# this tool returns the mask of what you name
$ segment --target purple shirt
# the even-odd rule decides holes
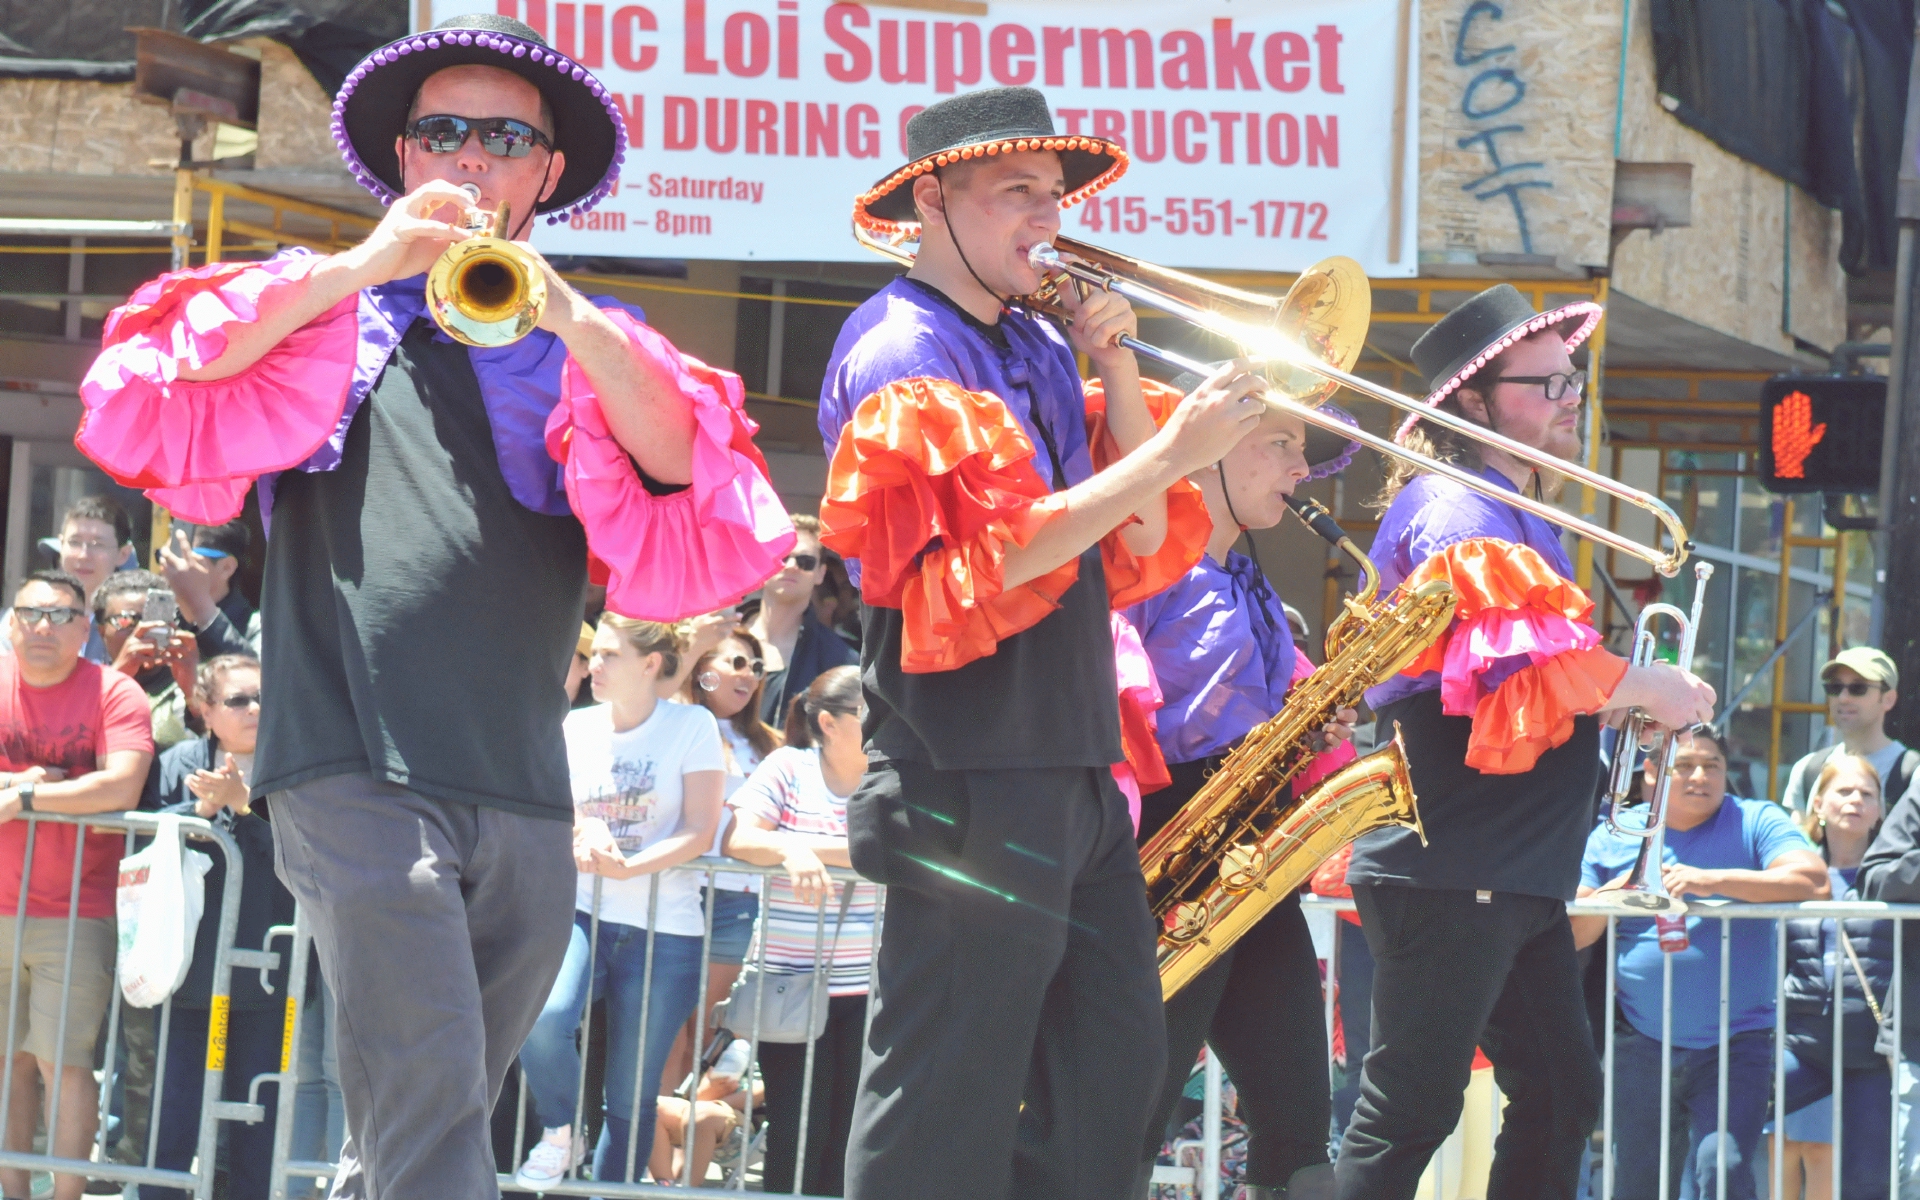
[[[545,424],[558,402],[568,350],[555,333],[537,329],[508,346],[468,349],[491,426],[498,464],[514,499],[530,510],[561,517],[572,512],[564,487],[563,467],[549,455],[545,441]],[[339,465],[348,429],[406,331],[418,320],[427,319],[424,274],[364,289],[359,295],[357,360],[344,409],[331,437],[295,470],[310,472],[333,470]],[[276,473],[261,476],[258,482],[262,520],[270,525]],[[622,308],[644,322],[641,309],[604,296],[589,298],[599,308]],[[436,331],[436,341],[451,342],[448,334]]]
[[[947,379],[972,392],[991,394],[1004,402],[1036,450],[1031,464],[1052,491],[1088,480],[1094,472],[1087,440],[1084,394],[1073,353],[1052,321],[1020,308],[1003,309],[997,324],[982,323],[932,287],[901,276],[856,309],[839,332],[825,376],[817,420],[829,459],[859,403],[888,384],[911,378]],[[859,584],[858,561],[848,560],[849,574]]]
[[[1157,740],[1168,763],[1186,763],[1221,753],[1281,709],[1296,666],[1294,643],[1280,601],[1258,566],[1247,556],[1230,550],[1223,565],[1208,555],[1167,590],[1127,609],[1125,616],[1134,625],[1151,660],[1165,700],[1158,714]]]
[[[1422,474],[1407,485],[1385,511],[1368,553],[1381,573],[1381,595],[1387,595],[1428,559],[1454,545],[1471,539],[1490,538],[1533,548],[1562,579],[1572,580],[1573,570],[1556,525],[1433,474]],[[1440,689],[1442,679],[1437,671],[1414,677],[1399,675],[1365,693],[1368,704],[1375,710],[1420,692]],[[1492,665],[1481,677],[1489,692],[1531,661],[1527,655],[1517,655]],[[1519,491],[1507,477],[1489,466],[1479,471],[1481,477],[1518,496]]]

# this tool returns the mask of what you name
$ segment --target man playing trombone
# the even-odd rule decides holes
[[[1403,581],[1448,580],[1459,599],[1453,629],[1403,674],[1367,694],[1383,728],[1400,724],[1428,842],[1399,827],[1366,835],[1356,843],[1348,876],[1376,967],[1372,1050],[1365,1060],[1360,1097],[1336,1162],[1342,1200],[1411,1200],[1430,1156],[1458,1123],[1476,1045],[1486,1050],[1508,1101],[1491,1176],[1488,1200],[1573,1197],[1583,1150],[1598,1116],[1602,1079],[1588,1029],[1564,903],[1574,897],[1598,787],[1600,721],[1634,706],[1670,730],[1710,719],[1713,690],[1688,672],[1666,665],[1632,666],[1603,649],[1555,525],[1397,458],[1382,494],[1387,507],[1371,550],[1385,590]],[[1484,291],[1447,315],[1413,345],[1414,362],[1433,384],[1425,403],[1502,435],[1533,452],[1523,457],[1414,414],[1395,438],[1404,447],[1473,471],[1502,490],[1541,498],[1551,483],[1551,460],[1577,457],[1584,375],[1570,357],[1600,319],[1600,306],[1584,301],[1540,315],[1508,284]]]
[[[1029,252],[1058,233],[1061,207],[1085,199],[1125,170],[1125,150],[1100,138],[1057,136],[1044,95],[1006,87],[959,95],[917,114],[907,127],[909,161],[855,201],[862,234],[918,233],[912,268],[855,311],[838,337],[823,389],[819,423],[832,464],[821,512],[824,544],[846,556],[862,589],[869,774],[848,805],[852,865],[890,887],[872,1023],[847,1159],[847,1195],[858,1200],[1113,1200],[1129,1188],[1164,1064],[1164,1027],[1152,927],[1126,803],[1109,770],[1122,756],[1109,607],[1153,594],[1198,561],[1208,528],[1183,477],[1221,459],[1260,418],[1259,380],[1237,363],[1211,376],[1156,432],[1132,354],[1115,343],[1136,328],[1128,304],[1107,292],[1065,297],[1067,332],[1016,301],[1042,285]],[[1102,376],[1118,461],[1093,470],[1077,350]]]
[[[492,14],[454,19],[375,51],[349,75],[335,103],[334,134],[356,178],[393,207],[362,244],[329,257],[289,250],[264,262],[228,262],[162,276],[107,319],[104,350],[81,387],[86,410],[77,444],[110,474],[198,524],[232,520],[255,481],[270,530],[263,594],[264,657],[272,663],[252,786],[271,808],[281,876],[303,905],[336,1003],[348,1134],[333,1194],[478,1200],[499,1195],[487,1121],[496,1095],[562,964],[575,889],[562,687],[577,639],[591,552],[611,571],[608,608],[636,617],[675,618],[730,602],[772,573],[794,538],[750,436],[738,379],[686,358],[617,301],[585,299],[523,245],[524,271],[544,276],[549,298],[537,326],[513,344],[471,349],[438,332],[427,314],[425,271],[468,236],[472,208],[513,214],[506,237],[523,238],[535,215],[586,211],[616,184],[626,139],[616,104],[591,75],[520,22]]]

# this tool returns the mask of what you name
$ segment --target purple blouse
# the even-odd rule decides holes
[[[931,286],[900,276],[856,309],[839,332],[826,372],[817,419],[827,457],[831,458],[843,430],[862,400],[889,384],[914,377],[950,380],[969,391],[990,394],[1004,402],[1036,449],[1033,465],[1050,489],[1059,490],[1091,478],[1093,469],[1087,437],[1084,394],[1075,359],[1061,332],[1050,320],[1019,308],[1006,308],[993,326],[979,321]],[[859,585],[858,560],[847,562],[853,584]]]
[[[1189,762],[1224,752],[1249,731],[1281,710],[1297,664],[1294,643],[1280,600],[1259,568],[1248,556],[1230,550],[1223,565],[1208,555],[1169,589],[1126,610],[1151,660],[1165,700],[1158,716],[1157,740],[1168,763]]]
[[[1574,572],[1557,525],[1432,474],[1422,474],[1411,482],[1389,504],[1368,553],[1381,573],[1381,593],[1386,596],[1432,556],[1469,539],[1490,538],[1532,547],[1561,578],[1571,580]],[[1441,673],[1429,672],[1416,677],[1400,675],[1366,692],[1367,702],[1374,710],[1423,691],[1440,689]],[[1480,677],[1488,692],[1533,660],[1523,653],[1497,662]],[[1501,472],[1487,466],[1479,472],[1481,477],[1518,496],[1520,490]]]

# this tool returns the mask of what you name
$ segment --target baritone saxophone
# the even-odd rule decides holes
[[[1294,797],[1294,784],[1311,762],[1310,738],[1342,708],[1356,705],[1364,691],[1396,675],[1447,630],[1457,602],[1450,584],[1436,580],[1379,600],[1379,573],[1317,502],[1290,498],[1288,504],[1307,525],[1352,558],[1362,571],[1362,585],[1327,631],[1327,662],[1289,692],[1283,710],[1251,731],[1199,790],[1141,850],[1148,897],[1159,931],[1157,954],[1164,999],[1175,995],[1341,848],[1366,832],[1399,824],[1417,831],[1425,841],[1397,725],[1392,742],[1321,781],[1304,796]]]

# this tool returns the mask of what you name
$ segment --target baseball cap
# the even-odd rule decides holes
[[[1842,651],[1821,668],[1820,677],[1824,682],[1835,668],[1846,667],[1868,682],[1879,684],[1888,689],[1896,689],[1898,685],[1898,670],[1892,659],[1881,650],[1870,647],[1856,646]]]

